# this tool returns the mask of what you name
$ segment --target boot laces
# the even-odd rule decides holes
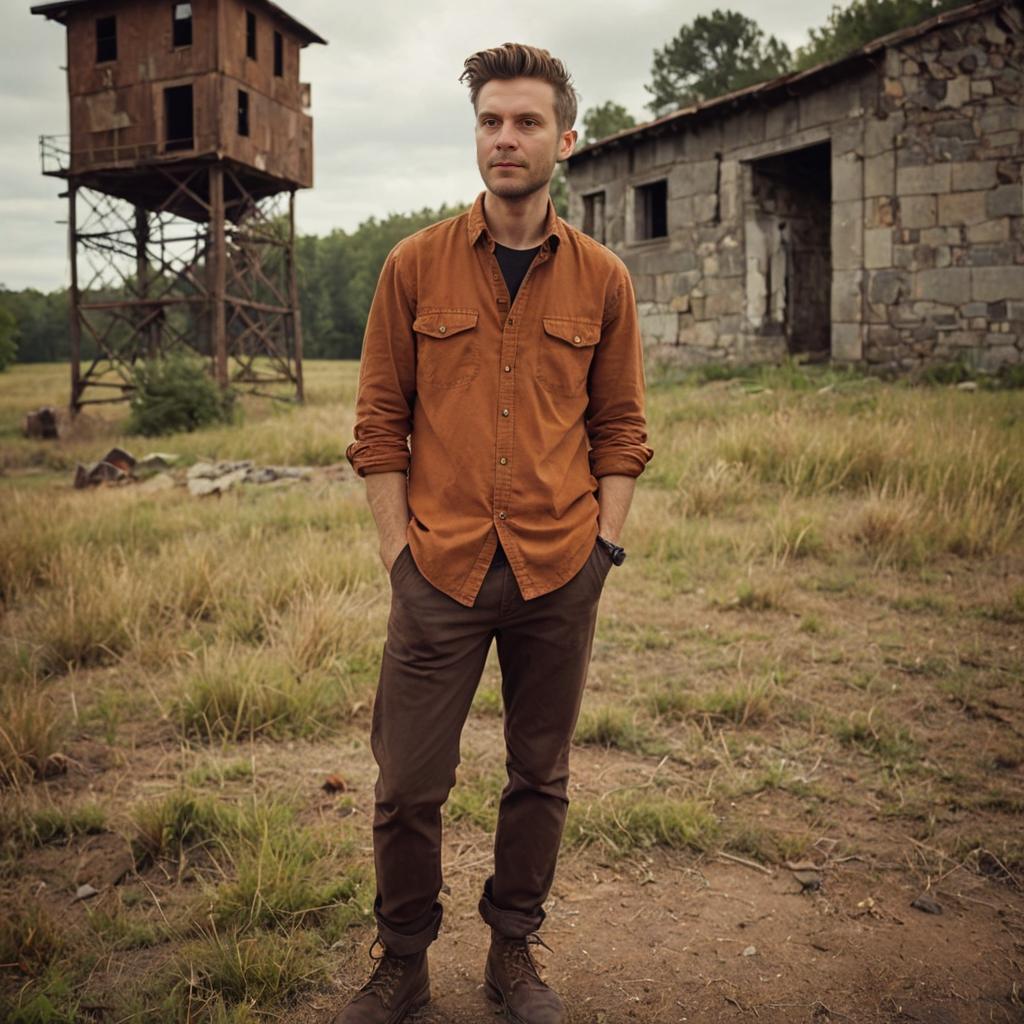
[[[540,945],[552,952],[551,948],[546,944],[539,934],[535,932],[529,934],[523,939],[506,939],[502,944],[502,952],[510,977],[516,975],[528,979],[534,979],[543,984],[539,976],[537,965],[532,956],[531,946]]]
[[[360,991],[377,993],[385,1007],[389,1007],[394,994],[405,970],[406,965],[403,960],[390,953],[378,935],[371,945],[369,952],[370,959],[376,962],[376,966],[370,979],[365,983]],[[379,945],[381,951],[375,955],[374,948]]]

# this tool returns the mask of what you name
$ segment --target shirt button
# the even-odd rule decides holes
[[[446,333],[446,326],[443,324],[438,327],[439,333],[443,334]]]
[[[504,520],[506,519],[506,512],[502,511],[503,512],[499,512],[499,519]]]
[[[500,461],[501,466],[507,464],[507,457],[501,457],[499,461]]]
[[[504,372],[511,372],[511,366],[509,365],[505,365],[504,368]]]
[[[502,411],[502,416],[507,417],[511,414],[508,408],[504,408]]]
[[[577,345],[581,344],[581,337],[577,335],[573,339],[573,343]]]
[[[508,326],[514,326],[515,321],[514,320],[514,319],[510,317],[507,321]]]

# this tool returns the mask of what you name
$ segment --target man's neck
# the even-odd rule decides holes
[[[531,249],[543,243],[549,197],[548,189],[544,188],[528,196],[513,199],[500,197],[489,191],[485,192],[483,207],[484,218],[491,236],[498,243],[512,249]]]

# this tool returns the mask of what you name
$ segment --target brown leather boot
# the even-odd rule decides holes
[[[427,957],[426,949],[406,957],[391,954],[378,937],[370,947],[370,956],[377,964],[370,979],[362,986],[353,998],[333,1019],[331,1024],[399,1024],[407,1015],[428,1002],[430,997]],[[373,948],[379,943],[383,952],[374,956]]]
[[[530,950],[531,945],[540,944],[550,949],[535,932],[524,938],[511,938],[503,936],[492,929],[491,943],[485,968],[485,990],[488,998],[499,1005],[506,1019],[516,1024],[565,1024],[567,1017],[564,1004],[560,997],[541,980]]]

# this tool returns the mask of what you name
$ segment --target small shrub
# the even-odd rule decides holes
[[[315,735],[347,711],[347,702],[338,700],[340,689],[330,676],[316,673],[298,673],[282,657],[253,650],[235,653],[233,649],[212,648],[204,653],[202,663],[189,675],[175,704],[175,715],[181,735],[185,737],[213,741],[223,740],[236,741],[261,735],[274,737]]]
[[[217,1003],[260,1005],[273,1004],[293,997],[316,981],[320,971],[316,956],[318,942],[314,934],[302,930],[289,934],[266,932],[247,933],[234,930],[223,934],[215,933],[186,947],[176,958],[172,971],[176,981],[173,992],[191,1006]]]
[[[37,904],[25,906],[8,907],[0,924],[0,962],[6,967],[12,967],[27,975],[37,976],[64,951],[66,944],[62,931],[48,913]]]
[[[154,436],[179,432],[190,432],[205,425],[221,422],[230,423],[234,416],[234,392],[222,391],[206,370],[202,361],[181,353],[175,353],[162,359],[145,361],[135,367],[131,382],[135,388],[130,402],[131,412],[127,428],[128,433]]]
[[[45,693],[35,690],[8,688],[0,693],[0,784],[8,783],[17,784],[33,777],[41,778],[64,771],[66,763],[61,751],[67,730],[67,720]]]
[[[141,860],[154,859],[164,856],[178,856],[184,849],[213,840],[229,827],[229,808],[210,797],[178,791],[157,802],[148,800],[139,804],[133,815],[136,829],[132,845],[137,858]]]

